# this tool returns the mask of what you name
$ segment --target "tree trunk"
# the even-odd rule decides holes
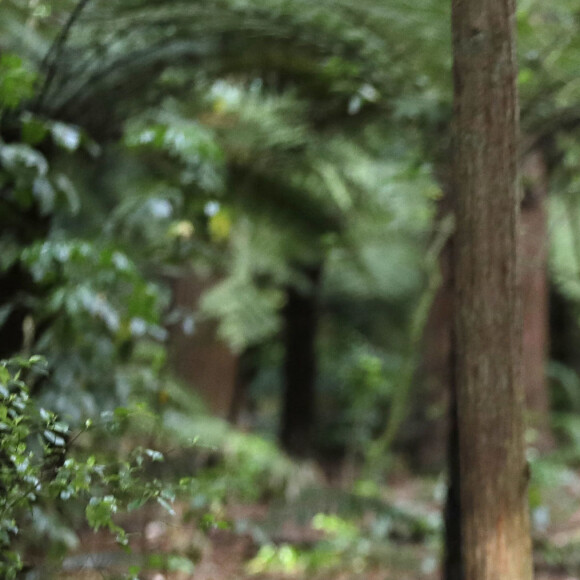
[[[415,411],[420,419],[420,430],[414,456],[414,462],[420,470],[439,471],[445,464],[446,457],[450,457],[450,449],[447,435],[451,420],[449,407],[453,396],[450,389],[453,379],[453,368],[452,357],[453,293],[451,273],[451,256],[453,240],[451,236],[439,255],[439,264],[441,275],[441,283],[433,302],[423,333],[421,359],[418,375],[419,388],[418,403],[421,407]]]
[[[249,388],[257,373],[258,368],[257,355],[259,348],[257,345],[246,348],[238,357],[237,371],[231,401],[230,408],[228,412],[228,420],[234,425],[241,427],[250,426],[247,419]]]
[[[549,331],[547,267],[548,241],[546,200],[548,184],[546,164],[542,153],[537,150],[527,154],[522,165],[522,175],[524,194],[521,206],[522,210],[521,247],[521,277],[523,308],[523,355],[522,379],[526,397],[527,425],[534,429],[536,436],[533,442],[534,446],[542,451],[546,451],[553,447],[553,439],[549,419],[550,403],[546,372],[546,365]]]
[[[293,455],[308,455],[312,448],[315,418],[316,345],[315,344],[318,318],[318,296],[322,270],[320,265],[302,269],[310,283],[310,288],[305,290],[292,287],[288,289],[286,306],[284,310],[285,329],[284,334],[285,351],[284,370],[284,387],[280,437],[283,447]]]
[[[535,443],[543,451],[553,446],[553,439],[549,426],[549,395],[545,369],[549,333],[548,314],[547,261],[547,219],[545,203],[547,192],[546,169],[541,152],[531,152],[524,161],[522,167],[525,194],[521,204],[522,214],[522,227],[520,233],[522,272],[523,331],[522,342],[522,381],[525,391],[527,423],[535,427],[539,435]],[[433,308],[425,337],[424,373],[438,389],[440,400],[444,400],[444,393],[440,388],[441,384],[451,385],[447,447],[449,460],[448,473],[449,486],[445,509],[445,552],[444,580],[462,580],[459,481],[457,406],[454,378],[452,371],[454,351],[452,343],[450,317],[445,316],[452,310],[452,278],[448,265],[453,245],[451,240],[441,258],[443,281]],[[438,433],[441,425],[427,425],[426,429]],[[439,442],[430,441],[429,449],[438,448]]]
[[[547,170],[543,154],[539,149],[528,152],[520,165],[524,187],[524,195],[521,205],[521,225],[520,238],[522,305],[523,311],[522,358],[522,382],[525,390],[527,425],[535,429],[536,435],[533,443],[541,452],[553,448],[553,438],[549,423],[550,402],[546,371],[546,364],[549,341],[547,262],[548,239],[546,202],[548,185]],[[440,254],[441,284],[435,297],[423,335],[422,356],[418,379],[421,385],[420,402],[422,408],[415,411],[420,419],[421,428],[417,437],[414,460],[421,469],[440,469],[444,462],[446,434],[449,426],[444,413],[448,406],[449,387],[453,372],[451,344],[453,309],[453,293],[451,271],[451,239]],[[440,215],[446,215],[450,210],[450,195],[446,195],[440,204]]]
[[[216,323],[211,321],[203,321],[195,326],[192,333],[186,333],[180,324],[170,328],[170,358],[172,368],[178,377],[198,392],[208,406],[209,410],[218,416],[227,418],[231,408],[237,371],[237,357],[226,344],[217,338]],[[173,281],[174,307],[191,312],[197,310],[200,297],[215,281],[201,278],[193,273],[186,273]]]
[[[524,446],[524,393],[521,377],[522,322],[516,259],[518,242],[519,196],[517,177],[517,153],[518,119],[515,54],[513,29],[515,5],[514,0],[452,0],[455,98],[454,109],[455,152],[454,161],[454,201],[456,205],[456,234],[454,248],[455,313],[454,318],[460,488],[462,561],[465,580],[528,580],[533,578],[527,497],[527,470]]]

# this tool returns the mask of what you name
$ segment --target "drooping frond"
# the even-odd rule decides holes
[[[344,117],[349,105],[351,113],[360,109],[361,103],[393,100],[403,93],[422,93],[425,55],[432,57],[431,69],[434,77],[442,73],[440,53],[446,50],[445,11],[435,2],[429,3],[411,20],[402,3],[382,7],[371,1],[353,4],[346,2],[270,2],[225,0],[218,2],[163,2],[147,0],[136,2],[90,2],[81,15],[57,64],[56,80],[46,97],[46,107],[54,114],[76,122],[95,113],[95,109],[102,108],[108,110],[110,123],[116,121],[112,111],[135,96],[144,96],[164,70],[183,67],[216,78],[230,75],[266,78],[280,89],[294,86],[297,91],[316,96],[320,106],[316,112],[320,121],[339,112]],[[419,25],[424,43],[421,48],[413,45],[409,31]],[[103,100],[112,90],[115,94],[114,102]]]

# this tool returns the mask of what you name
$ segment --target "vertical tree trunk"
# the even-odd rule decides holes
[[[444,466],[446,457],[450,457],[450,449],[447,435],[451,420],[449,407],[452,403],[451,386],[453,381],[452,344],[453,309],[453,293],[451,271],[452,237],[442,250],[439,259],[441,278],[441,284],[434,299],[423,334],[421,360],[417,379],[419,383],[420,394],[417,400],[421,408],[416,411],[421,420],[417,422],[420,426],[414,460],[419,469],[438,471]]]
[[[288,289],[286,306],[284,310],[285,330],[284,388],[282,408],[281,431],[280,437],[283,447],[293,455],[307,455],[311,450],[315,418],[316,345],[315,344],[318,318],[318,296],[322,270],[320,264],[303,270],[311,284],[309,290],[303,290],[292,287]]]
[[[237,371],[238,358],[226,344],[217,338],[216,323],[209,321],[201,321],[190,335],[179,324],[170,328],[170,357],[172,369],[180,379],[197,391],[207,404],[210,411],[221,417],[227,418],[231,408]],[[186,273],[173,281],[174,307],[189,311],[196,311],[200,297],[215,281],[201,278],[193,273]]]
[[[523,362],[522,381],[524,386],[528,419],[527,424],[535,430],[536,436],[533,445],[544,452],[553,446],[549,417],[550,405],[546,371],[549,329],[547,268],[548,241],[546,201],[548,184],[547,169],[543,154],[538,149],[526,155],[522,165],[522,174],[523,186],[521,242],[521,277],[523,308]]]
[[[518,241],[519,199],[517,176],[518,115],[513,31],[515,4],[513,0],[452,0],[454,62],[455,122],[454,192],[457,228],[454,249],[455,314],[457,413],[458,424],[462,554],[464,580],[528,580],[532,578],[532,567],[527,498],[527,469],[525,459],[523,433],[524,390],[521,380],[521,311],[516,260]]]
[[[547,258],[548,243],[546,202],[548,183],[547,169],[543,153],[539,150],[532,150],[526,154],[520,166],[524,188],[524,194],[521,204],[520,252],[523,319],[522,348],[522,379],[526,402],[527,425],[533,427],[537,434],[534,445],[543,452],[553,447],[553,440],[549,423],[550,402],[546,371],[546,364],[549,341]],[[444,417],[453,371],[451,345],[453,318],[453,292],[451,270],[451,255],[452,239],[442,250],[439,261],[442,281],[432,306],[423,336],[421,365],[418,378],[421,390],[420,403],[423,407],[414,412],[420,417],[421,429],[418,433],[414,459],[421,468],[442,468],[445,452],[445,443],[448,424]],[[440,215],[446,215],[450,210],[451,195],[446,195],[440,203]]]
[[[241,353],[238,358],[237,370],[233,390],[230,407],[228,414],[228,420],[233,424],[242,427],[244,422],[243,416],[248,407],[248,393],[250,385],[257,373],[258,368],[258,364],[256,360],[259,346],[250,346]]]

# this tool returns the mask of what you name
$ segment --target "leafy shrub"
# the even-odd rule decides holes
[[[115,535],[120,546],[128,546],[128,538],[124,531],[114,520],[115,515],[122,510],[136,509],[152,498],[172,513],[171,503],[175,496],[171,486],[164,486],[156,479],[148,481],[141,476],[147,461],[163,461],[163,454],[150,449],[134,448],[126,459],[102,462],[94,455],[76,458],[71,446],[81,433],[95,428],[93,421],[87,421],[83,430],[75,434],[53,413],[39,406],[29,394],[27,379],[33,374],[47,372],[46,362],[41,357],[34,356],[28,359],[14,359],[0,362],[0,490],[0,576],[9,580],[17,577],[18,572],[22,569],[26,543],[36,533],[49,534],[48,541],[74,545],[76,538],[73,532],[65,526],[38,526],[38,520],[45,521],[48,516],[44,508],[50,505],[81,502],[84,507],[86,521],[93,530],[105,528]],[[116,413],[104,414],[101,426],[114,431],[129,412],[120,408]]]

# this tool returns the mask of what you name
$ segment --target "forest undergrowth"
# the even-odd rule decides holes
[[[176,502],[174,516],[158,506],[147,507],[122,518],[119,523],[127,530],[131,546],[130,552],[120,550],[109,533],[86,530],[79,531],[79,547],[65,558],[58,578],[85,580],[108,578],[139,578],[143,580],[278,580],[286,579],[335,580],[434,580],[441,577],[440,563],[441,557],[440,519],[444,490],[441,478],[423,478],[401,472],[380,488],[380,498],[364,503],[370,498],[347,492],[338,477],[331,482],[318,470],[316,479],[292,498],[284,495],[248,501],[227,499],[200,517],[195,507],[196,500]],[[542,505],[533,513],[535,577],[539,580],[573,580],[580,576],[580,472],[566,469],[561,472],[558,484],[542,489]],[[382,508],[375,511],[370,508],[376,500]]]

